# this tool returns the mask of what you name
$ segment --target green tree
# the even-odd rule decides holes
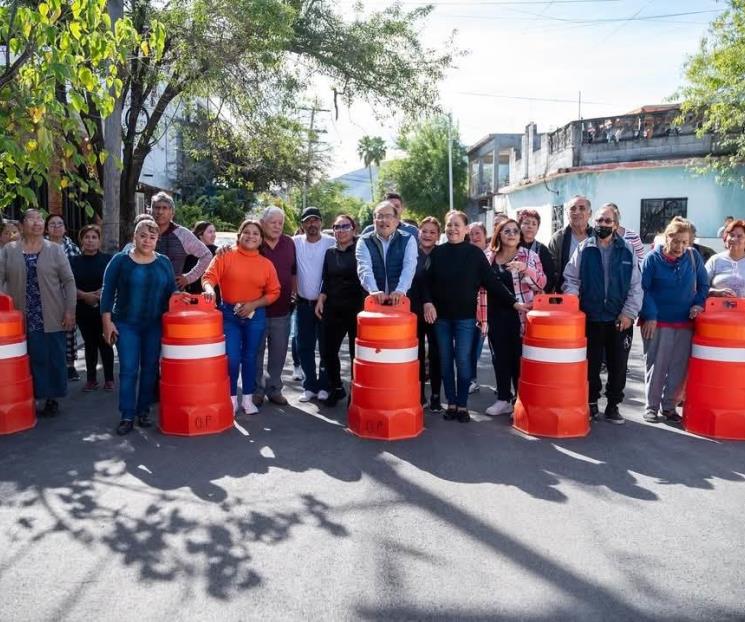
[[[428,215],[434,215],[441,219],[449,209],[448,138],[448,117],[436,116],[405,128],[398,138],[398,146],[407,153],[405,158],[384,163],[380,171],[378,181],[379,194],[394,190],[401,194],[412,217],[418,219]],[[463,209],[467,202],[467,150],[460,142],[457,128],[452,128],[452,148],[454,203],[454,209]]]
[[[371,196],[370,197],[371,202],[374,201],[374,188],[372,172],[372,164],[379,168],[386,155],[385,141],[380,137],[373,137],[365,135],[359,140],[358,145],[357,152],[364,165],[368,170],[369,175]]]
[[[716,136],[719,149],[725,155],[708,156],[708,165],[724,178],[735,179],[745,185],[745,177],[742,173],[742,163],[745,159],[745,61],[745,0],[728,0],[729,8],[713,21],[697,52],[688,59],[685,68],[685,83],[675,96],[683,100],[680,123],[689,123],[693,119],[700,120],[697,132],[699,136],[710,133]]]
[[[0,0],[0,42],[2,53],[0,60],[0,210],[13,202],[36,206],[37,199],[33,189],[46,181],[51,186],[68,190],[68,197],[85,205],[92,194],[101,194],[98,173],[108,155],[99,143],[84,140],[84,128],[94,135],[95,124],[109,115],[123,86],[118,67],[126,61],[125,53],[136,47],[153,59],[160,52],[164,38],[163,26],[153,21],[148,22],[148,35],[139,36],[129,20],[119,20],[113,27],[106,10],[106,0],[49,0],[37,3]]]
[[[308,83],[318,76],[330,81],[335,106],[361,98],[392,113],[391,104],[408,115],[437,105],[437,84],[452,61],[452,52],[439,53],[423,46],[418,39],[422,20],[431,12],[431,6],[404,11],[399,5],[358,15],[352,20],[343,19],[333,0],[172,0],[167,3],[139,0],[128,9],[136,28],[142,33],[154,17],[160,19],[168,30],[162,57],[155,59],[134,48],[127,67],[122,96],[128,108],[124,130],[120,217],[125,231],[135,213],[135,191],[145,159],[159,137],[161,124],[169,115],[175,101],[205,98],[221,102],[232,121],[254,129],[280,116],[292,117]],[[267,189],[254,182],[254,191]]]
[[[322,213],[323,226],[327,228],[331,226],[334,218],[341,213],[346,213],[357,218],[366,204],[359,198],[347,196],[345,192],[345,187],[342,182],[326,180],[316,183],[307,190],[307,205],[317,207]],[[291,201],[295,206],[295,211],[299,213],[302,202],[302,193],[299,189],[292,192]]]

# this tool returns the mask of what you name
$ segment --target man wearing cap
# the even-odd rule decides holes
[[[356,248],[357,270],[362,286],[371,295],[376,297],[380,303],[389,300],[396,305],[410,288],[416,268],[418,252],[415,238],[399,227],[398,213],[391,201],[383,201],[374,208],[374,230],[359,237]]]
[[[336,244],[334,238],[321,234],[322,221],[320,209],[308,206],[301,214],[301,225],[304,233],[293,237],[296,252],[297,272],[297,343],[300,362],[305,378],[303,385],[304,391],[299,400],[305,402],[317,397],[320,401],[328,398],[326,373],[322,362],[317,375],[316,364],[316,343],[322,343],[322,324],[315,314],[315,308],[321,286],[323,264],[326,250]]]

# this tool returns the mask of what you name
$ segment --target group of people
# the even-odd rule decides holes
[[[695,230],[691,222],[676,216],[665,229],[662,242],[647,254],[637,233],[621,226],[618,206],[607,202],[593,214],[589,198],[575,195],[565,206],[569,222],[544,245],[535,238],[542,223],[539,212],[525,208],[514,218],[498,214],[489,236],[482,222],[470,223],[465,213],[451,210],[443,223],[430,215],[416,225],[402,219],[404,206],[400,195],[390,192],[373,210],[373,224],[360,233],[354,217],[339,213],[332,223],[333,237],[323,233],[321,210],[309,206],[301,213],[301,231],[292,237],[284,234],[285,214],[279,207],[267,207],[258,219],[243,220],[233,245],[216,248],[214,225],[200,221],[192,232],[174,222],[175,204],[165,192],[153,196],[150,213],[136,218],[133,240],[113,256],[101,252],[101,229],[89,224],[79,231],[79,247],[67,237],[62,217],[26,210],[16,232],[3,222],[0,256],[0,287],[25,314],[35,395],[42,403],[40,415],[55,416],[67,385],[76,322],[84,340],[87,376],[83,391],[99,389],[96,369],[100,355],[104,373],[103,390],[114,391],[113,345],[119,355],[119,435],[152,424],[148,413],[157,395],[162,316],[173,292],[201,293],[222,312],[233,408],[254,415],[266,400],[284,406],[282,373],[291,339],[302,373],[302,402],[318,400],[331,407],[346,397],[339,354],[345,336],[353,362],[357,317],[368,295],[395,306],[407,295],[418,321],[421,402],[448,420],[469,421],[468,395],[479,388],[475,370],[485,341],[489,344],[497,395],[487,415],[510,415],[517,392],[526,316],[536,294],[557,292],[577,295],[586,319],[590,419],[600,419],[601,367],[607,367],[605,420],[623,424],[618,406],[623,400],[634,323],[640,324],[646,368],[646,421],[680,421],[676,408],[683,398],[694,320],[708,295],[745,297],[745,220],[731,220],[723,233],[726,250],[705,260],[694,246]]]

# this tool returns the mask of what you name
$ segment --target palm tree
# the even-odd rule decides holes
[[[362,160],[369,173],[371,192],[371,202],[374,201],[374,190],[372,172],[372,165],[379,167],[386,154],[385,140],[382,137],[363,136],[358,143],[357,153]]]

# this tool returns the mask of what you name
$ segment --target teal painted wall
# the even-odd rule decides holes
[[[664,168],[615,170],[606,172],[569,174],[548,182],[548,186],[557,193],[550,192],[543,183],[516,190],[508,194],[508,206],[509,210],[553,204],[562,204],[576,194],[586,195],[591,201],[593,209],[607,202],[615,202],[621,210],[623,224],[634,230],[639,231],[641,199],[670,198],[688,198],[688,216],[697,226],[699,238],[714,238],[725,216],[732,214],[736,217],[745,218],[745,189],[736,184],[721,185],[716,183],[713,173],[700,175],[683,167]]]

